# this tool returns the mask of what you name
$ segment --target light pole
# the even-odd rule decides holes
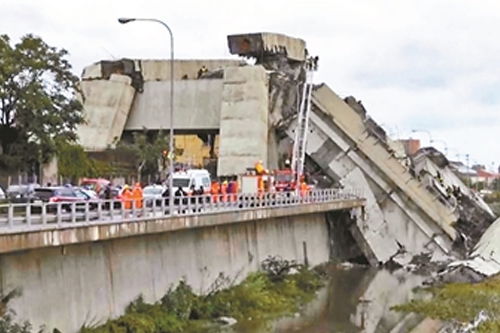
[[[448,154],[448,147],[447,143],[443,140],[439,140],[433,139],[432,141],[431,139],[431,144],[434,143],[442,143],[444,145],[444,149],[445,155],[446,157]]]
[[[173,212],[173,174],[174,170],[173,166],[174,150],[174,129],[173,125],[174,115],[174,39],[172,31],[168,25],[164,22],[160,20],[152,18],[119,18],[118,21],[119,23],[124,24],[135,21],[147,21],[154,22],[158,23],[162,25],[168,30],[170,38],[170,119],[169,142],[169,155],[168,153],[169,165],[168,185],[169,191],[169,213],[172,214]]]
[[[411,132],[414,133],[419,132],[426,133],[429,137],[429,144],[432,144],[433,140],[432,136],[430,132],[426,130],[414,129],[412,129]]]

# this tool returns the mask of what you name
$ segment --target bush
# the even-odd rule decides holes
[[[301,306],[314,298],[316,292],[323,284],[319,274],[293,262],[281,262],[282,259],[268,258],[265,262],[266,271],[250,274],[241,284],[220,290],[216,290],[204,296],[199,296],[194,293],[191,287],[182,281],[174,288],[170,288],[166,294],[159,302],[152,304],[145,303],[142,297],[139,297],[128,306],[124,315],[99,327],[81,329],[82,333],[142,333],[207,332],[209,328],[209,323],[222,316],[232,317],[238,320],[238,324],[250,322],[263,326],[271,319],[284,315],[295,313],[300,310]],[[214,284],[220,286],[229,279],[219,276],[221,283]],[[295,274],[284,274],[293,268],[298,269]]]

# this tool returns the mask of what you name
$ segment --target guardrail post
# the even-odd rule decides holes
[[[60,226],[61,226],[62,220],[62,207],[60,203],[58,202],[56,205],[56,213],[57,225]]]
[[[127,211],[125,207],[125,203],[123,202],[121,202],[121,207],[120,205],[121,211],[122,219],[125,220],[127,216]]]
[[[102,201],[99,200],[97,203],[97,217],[98,221],[101,221],[102,219]],[[105,205],[106,203],[108,201],[105,201]]]
[[[90,220],[89,213],[89,201],[85,201],[84,208],[84,217],[86,223],[87,221],[87,224]]]
[[[141,198],[142,208],[142,217],[145,218],[146,218],[147,210],[147,208],[144,200],[142,199]],[[157,199],[153,199],[154,202]]]
[[[26,213],[25,211],[26,217],[26,222],[28,226],[30,226],[32,221],[31,218],[31,205],[29,202],[26,206]]]
[[[46,209],[46,204],[44,203],[42,203],[41,210],[42,223],[44,226],[47,222]]]
[[[111,222],[114,218],[115,206],[116,201],[117,203],[116,199],[112,199],[110,203],[109,210],[109,215]]]
[[[191,213],[192,209],[192,205],[191,198],[192,200],[192,195],[190,196],[186,196],[187,202],[187,212],[188,214]]]
[[[136,202],[135,200],[131,200],[132,208],[131,207],[132,213],[132,215],[131,213],[133,219],[135,219],[137,217],[136,212]]]
[[[14,223],[14,208],[12,204],[9,204],[8,209],[8,223],[9,227],[13,227]],[[28,205],[29,207],[29,204]]]
[[[162,198],[161,203],[161,214],[159,215],[164,216],[168,215],[166,213],[166,198]]]
[[[152,203],[151,209],[152,213],[152,216],[155,217],[156,215],[156,210],[157,206],[156,203],[157,199],[155,198],[153,198]],[[145,208],[146,204],[144,201],[144,206]]]
[[[70,208],[71,206],[71,221],[72,223],[76,223],[76,203],[74,202],[72,202]]]

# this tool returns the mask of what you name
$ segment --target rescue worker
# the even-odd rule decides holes
[[[227,202],[228,196],[227,197],[228,189],[228,184],[227,180],[224,180],[220,188],[220,190],[222,197],[222,202]]]
[[[255,170],[257,175],[262,175],[266,173],[266,171],[264,167],[263,163],[260,159],[255,165]]]
[[[300,190],[301,196],[305,197],[307,194],[308,190],[308,186],[306,182],[304,181],[302,181],[300,185]]]
[[[232,177],[228,184],[227,190],[229,197],[229,201],[234,202],[236,201],[236,193],[237,193],[235,189],[235,182],[233,177]]]
[[[175,190],[174,197],[175,195],[174,203],[175,205],[179,205],[178,211],[179,213],[183,213],[185,212],[183,208],[182,210],[182,206],[187,204],[186,198],[187,194],[182,188],[180,185],[176,191]]]
[[[289,159],[286,159],[284,163],[285,169],[290,169],[291,167],[291,163]]]
[[[239,189],[239,185],[237,177],[234,177],[233,182],[234,182],[233,189],[234,197],[234,201],[236,202],[238,198]]]
[[[204,74],[208,72],[208,70],[206,66],[204,65],[199,69],[198,74],[198,79],[202,77],[203,75]]]
[[[143,205],[143,191],[140,183],[138,181],[134,186],[132,190],[132,199],[134,200],[135,204],[135,208],[140,209],[142,209]]]
[[[218,198],[220,190],[220,186],[219,182],[215,181],[213,181],[211,185],[211,192],[210,190],[212,197],[212,201],[213,203],[217,203],[218,202]]]
[[[263,187],[265,186],[263,176],[261,175],[259,175],[257,181],[257,185],[258,193],[260,194],[264,193],[265,188]]]
[[[122,197],[123,205],[125,209],[131,209],[132,205],[132,192],[130,189],[128,185],[124,185],[123,190],[121,197]]]

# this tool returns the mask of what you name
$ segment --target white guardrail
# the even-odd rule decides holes
[[[61,227],[67,227],[97,223],[110,223],[139,221],[179,215],[196,215],[266,208],[285,207],[363,198],[360,191],[352,189],[313,189],[306,193],[284,192],[257,194],[237,194],[192,196],[174,197],[174,202],[171,213],[168,198],[133,200],[126,202],[122,200],[103,200],[71,202],[39,203],[13,203],[0,205],[0,234],[2,229],[6,232],[29,230],[54,226]]]

